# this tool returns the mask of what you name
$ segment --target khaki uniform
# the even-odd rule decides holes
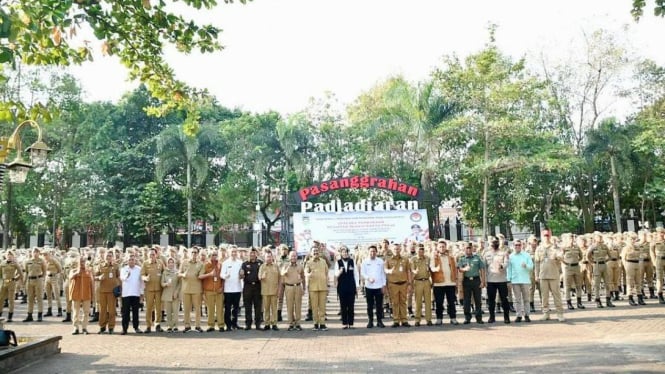
[[[281,266],[281,273],[283,280],[284,290],[287,307],[287,320],[290,327],[294,327],[300,324],[302,308],[302,298],[305,290],[304,275],[304,269],[302,265],[298,264],[292,265],[290,263]]]
[[[605,292],[606,297],[609,299],[609,273],[607,269],[607,263],[609,259],[609,249],[604,243],[596,244],[595,243],[589,247],[587,254],[587,260],[593,264],[593,288],[596,301],[599,302],[601,298],[600,293],[601,280],[604,284]]]
[[[315,259],[308,261],[305,267],[305,272],[307,275],[308,282],[309,296],[313,314],[313,318],[315,325],[325,325],[325,313],[328,285],[328,266],[326,260],[319,258],[315,258]]]
[[[582,278],[580,268],[580,262],[582,262],[583,254],[579,247],[572,245],[572,246],[563,248],[563,262],[562,262],[564,282],[565,296],[567,301],[571,301],[571,289],[574,285],[575,289],[575,293],[578,299],[581,297],[582,287]]]
[[[35,299],[37,302],[37,310],[40,316],[43,311],[43,301],[42,294],[43,296],[44,277],[46,273],[47,266],[45,261],[41,258],[36,259],[31,258],[25,262],[24,268],[26,275],[26,290],[28,301],[28,315],[32,314],[34,309]]]
[[[416,256],[411,259],[411,270],[413,274],[415,293],[415,319],[416,323],[420,323],[422,316],[423,301],[424,302],[425,314],[425,318],[428,323],[431,323],[432,317],[432,288],[431,275],[429,265],[429,258],[425,256],[422,258]]]
[[[153,321],[157,327],[160,325],[162,308],[161,297],[162,292],[161,277],[164,267],[163,263],[160,259],[155,259],[154,262],[151,260],[145,261],[141,267],[141,276],[144,277],[144,294],[146,305],[145,316],[147,330],[151,328]]]
[[[102,262],[96,267],[94,272],[95,278],[99,283],[98,291],[99,297],[99,325],[101,329],[114,329],[116,322],[116,298],[113,293],[113,289],[121,284],[119,267],[111,263],[105,261]]]
[[[591,301],[592,296],[593,274],[593,264],[587,259],[587,255],[588,249],[584,248],[579,248],[582,252],[582,259],[580,268],[581,274],[582,283],[584,288],[587,295],[587,300]]]
[[[563,307],[561,299],[561,293],[559,287],[559,274],[561,267],[561,261],[563,257],[563,253],[553,244],[546,244],[544,241],[537,249],[534,258],[535,272],[541,287],[542,305],[545,319],[549,318],[550,309],[549,307],[550,293],[551,293],[559,320],[563,320]]]
[[[198,278],[198,276],[203,274],[204,269],[203,264],[194,260],[189,260],[181,264],[180,273],[184,275],[182,279],[182,289],[184,316],[184,324],[185,328],[191,328],[191,313],[193,308],[195,315],[195,326],[200,328],[201,312],[200,314],[201,304],[202,286],[201,282]]]
[[[47,303],[49,311],[52,309],[52,302],[55,297],[58,309],[61,311],[62,308],[60,296],[60,285],[62,274],[62,267],[59,261],[51,256],[47,262],[47,267],[45,283],[45,291],[47,295]]]
[[[608,253],[609,257],[607,265],[609,283],[608,288],[610,292],[617,292],[618,294],[621,275],[620,250],[614,245],[610,247]]]
[[[180,304],[181,280],[176,269],[172,270],[166,268],[162,273],[161,281],[162,285],[162,293],[161,298],[164,304],[166,313],[167,327],[170,329],[175,329],[177,324],[178,314]]]
[[[387,275],[388,289],[393,310],[393,321],[396,325],[397,323],[407,324],[407,291],[410,281],[409,273],[411,268],[408,259],[397,254],[386,260],[384,266]]]
[[[0,313],[1,315],[4,307],[4,299],[8,300],[9,313],[13,315],[15,304],[15,300],[16,284],[23,280],[22,270],[19,264],[15,261],[9,262],[4,260],[0,265],[0,288]]]
[[[658,294],[662,299],[663,290],[663,286],[665,275],[665,242],[658,240],[654,243],[653,249],[654,259],[655,264],[656,282],[656,289]]]
[[[654,264],[652,261],[649,243],[646,242],[642,243],[638,243],[637,246],[640,253],[641,279],[639,287],[642,287],[642,282],[644,282],[644,286],[646,286],[652,293],[654,289],[653,281],[654,275]]]
[[[69,294],[69,290],[70,280],[68,276],[64,277],[63,287],[65,299],[66,311],[71,316],[72,309],[72,305],[71,300]],[[64,273],[68,275],[70,272],[79,266],[78,261],[78,257],[72,257],[68,256],[65,260]]]
[[[622,251],[622,260],[626,271],[627,293],[631,299],[635,294],[639,297],[642,296],[640,260],[640,252],[633,244],[627,244]]]
[[[279,269],[277,265],[273,263],[269,264],[263,263],[259,269],[259,278],[261,282],[261,290],[263,310],[263,317],[266,325],[276,326],[277,318],[277,301],[278,291],[281,286]]]

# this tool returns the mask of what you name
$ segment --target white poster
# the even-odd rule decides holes
[[[305,255],[309,252],[315,240],[326,243],[329,251],[336,252],[340,245],[344,244],[352,251],[355,246],[359,244],[377,243],[384,239],[398,243],[406,243],[410,241],[421,242],[429,238],[427,212],[423,209],[417,210],[396,210],[361,212],[344,212],[338,213],[318,212],[294,213],[293,217],[295,249],[299,255]]]

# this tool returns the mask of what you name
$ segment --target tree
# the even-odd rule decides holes
[[[91,33],[101,44],[99,48],[102,54],[117,56],[129,71],[130,78],[145,83],[152,95],[160,100],[158,107],[153,108],[153,114],[163,114],[172,108],[192,108],[192,101],[200,94],[177,79],[173,70],[163,57],[167,44],[175,47],[179,52],[188,53],[196,50],[202,53],[211,53],[223,49],[218,40],[220,28],[210,25],[199,25],[174,11],[173,4],[177,1],[155,0],[80,0],[72,1],[50,0],[16,0],[1,3],[0,8],[0,63],[9,63],[15,65],[17,60],[29,65],[56,65],[61,66],[76,64],[92,59],[94,47],[84,38],[78,37],[78,33]],[[197,9],[209,9],[217,5],[217,0],[183,0],[184,5]],[[14,109],[18,104],[0,106],[0,112]],[[196,129],[195,121],[190,121],[190,132]],[[230,4],[234,0],[223,0]],[[238,0],[243,4],[247,0]]]
[[[632,0],[632,4],[633,8],[632,7],[631,13],[637,22],[643,15],[646,4],[646,0]],[[653,11],[655,16],[665,17],[665,0],[655,0]]]

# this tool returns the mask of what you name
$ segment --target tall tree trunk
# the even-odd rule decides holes
[[[192,226],[191,223],[192,219],[191,215],[192,211],[192,207],[191,178],[191,166],[188,161],[186,168],[186,179],[187,189],[186,187],[187,201],[187,247],[191,249],[191,230]]]
[[[618,177],[616,169],[616,163],[614,154],[611,154],[610,157],[611,168],[612,190],[613,194],[614,210],[616,225],[616,232],[621,233],[622,231],[621,216],[620,201],[619,192]]]

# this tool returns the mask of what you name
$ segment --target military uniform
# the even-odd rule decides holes
[[[659,303],[665,304],[665,299],[663,296],[663,285],[665,274],[665,242],[662,237],[655,240],[652,251],[655,264],[656,282],[656,288],[658,295]]]
[[[177,326],[178,313],[180,304],[181,284],[181,280],[176,269],[171,270],[167,268],[162,273],[161,281],[162,285],[162,294],[161,298],[164,304],[166,314],[167,332],[171,332],[178,331]]]
[[[563,311],[563,306],[561,300],[561,293],[559,287],[559,274],[561,267],[562,253],[554,244],[543,241],[536,251],[534,259],[535,268],[535,272],[537,279],[540,283],[542,299],[543,313],[544,311],[543,319],[547,321],[550,317],[549,298],[551,292],[555,306],[559,322],[564,322]]]
[[[397,249],[394,256],[384,261],[384,266],[387,276],[388,290],[392,307],[393,327],[397,327],[401,323],[402,326],[409,326],[407,319],[407,291],[410,286],[411,288],[412,278],[410,273],[411,269],[410,264],[408,259],[401,256]]]
[[[254,312],[254,322],[257,329],[259,328],[262,318],[262,307],[261,284],[258,273],[258,271],[263,262],[260,259],[244,261],[242,267],[243,275],[243,302],[245,310],[245,326],[247,330],[251,329],[252,319],[252,312]]]
[[[46,263],[41,257],[35,258],[34,257],[29,259],[25,262],[24,269],[26,276],[26,291],[28,299],[28,306],[27,317],[23,322],[28,322],[33,321],[33,313],[35,302],[36,301],[37,305],[38,317],[37,322],[42,321],[43,309],[43,300],[42,296],[43,294],[44,278],[47,268]]]
[[[482,307],[481,290],[485,282],[485,272],[486,266],[482,259],[476,253],[469,256],[464,255],[457,260],[457,268],[462,271],[462,286],[464,290],[463,308],[465,316],[465,320],[464,324],[469,324],[471,319],[471,297],[474,300],[476,321],[482,324]]]
[[[72,304],[69,293],[69,289],[70,281],[68,276],[64,277],[63,287],[65,299],[66,314],[66,318],[61,322],[71,322],[72,308]],[[69,252],[64,262],[64,274],[68,275],[71,271],[78,267],[78,254],[74,252]]]
[[[57,316],[62,316],[62,308],[60,296],[60,284],[63,270],[59,260],[52,255],[48,255],[48,259],[46,260],[47,266],[45,285],[45,291],[47,295],[47,300],[48,306],[46,316],[53,316],[52,311],[52,302],[55,297],[58,310]]]
[[[162,295],[161,277],[164,267],[162,260],[157,258],[154,260],[145,261],[141,267],[141,275],[143,278],[145,287],[144,290],[144,294],[146,306],[145,312],[146,328],[145,332],[147,333],[151,332],[151,328],[154,321],[156,331],[161,331],[160,322],[161,322],[162,310],[161,293]]]
[[[597,307],[602,308],[603,306],[601,302],[600,291],[601,280],[604,284],[607,305],[611,307],[615,306],[611,302],[608,289],[609,283],[609,274],[607,270],[607,262],[609,258],[609,248],[601,241],[590,246],[587,255],[587,260],[593,264],[593,272],[594,280],[593,288]]]
[[[422,314],[423,303],[424,301],[425,315],[425,319],[428,325],[432,325],[432,288],[431,275],[429,263],[429,258],[425,256],[423,257],[416,256],[411,259],[411,270],[413,274],[414,282],[416,307],[415,310],[415,321],[416,326],[420,325]]]
[[[580,269],[580,263],[582,262],[583,256],[582,250],[574,244],[562,248],[563,252],[563,262],[562,260],[565,293],[568,309],[574,309],[571,298],[571,288],[575,286],[575,293],[577,300],[577,307],[581,309],[585,309],[581,299],[582,289],[582,277]]]
[[[609,255],[607,266],[609,283],[608,288],[610,292],[610,297],[616,301],[620,300],[619,299],[619,288],[621,276],[620,249],[619,245],[620,241],[616,244],[613,243],[611,246],[608,246],[608,257]]]
[[[627,291],[630,306],[635,306],[639,304],[644,305],[641,283],[640,258],[640,251],[631,243],[627,243],[624,248],[621,255],[626,273]],[[634,295],[636,295],[638,299],[638,303],[635,302]]]
[[[14,295],[16,291],[16,284],[23,280],[22,270],[19,264],[14,260],[10,261],[5,259],[0,265],[0,281],[2,282],[0,285],[0,315],[1,317],[4,305],[4,299],[8,300],[8,315],[7,322],[12,322],[15,304],[15,299]]]
[[[647,241],[638,243],[638,249],[640,252],[640,259],[641,271],[642,275],[641,278],[644,283],[650,294],[648,298],[655,298],[654,287],[653,283],[654,275],[654,262],[652,261],[650,247],[649,243]],[[640,283],[640,287],[642,286]]]
[[[261,282],[261,290],[263,309],[263,318],[265,322],[265,330],[267,330],[271,325],[273,330],[279,330],[276,324],[277,320],[277,301],[278,291],[281,286],[280,279],[280,272],[277,264],[271,263],[263,263],[259,269],[259,278]]]

